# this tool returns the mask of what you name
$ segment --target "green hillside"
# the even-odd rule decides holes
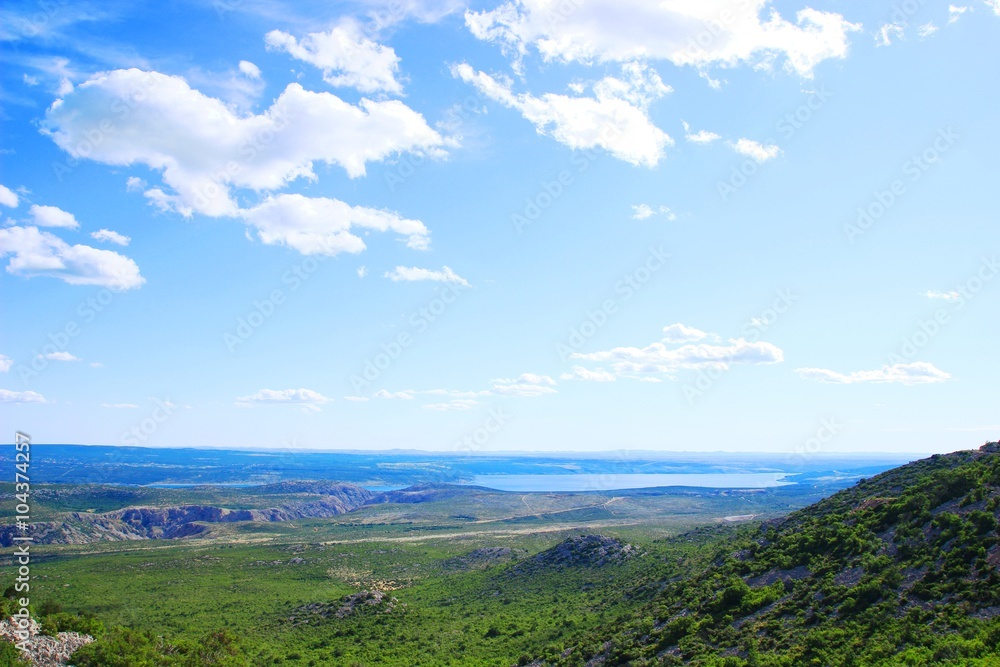
[[[534,664],[606,666],[616,665],[823,666],[927,665],[1000,666],[1000,549],[997,528],[1000,515],[1000,445],[992,442],[979,450],[932,457],[886,472],[780,520],[771,521],[714,544],[711,564],[697,573],[667,581],[640,613],[620,618],[620,629],[615,633],[597,632],[569,651],[551,652]]]

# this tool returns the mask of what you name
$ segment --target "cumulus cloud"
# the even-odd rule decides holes
[[[127,246],[130,242],[131,238],[127,236],[111,230],[105,229],[101,229],[89,235],[94,239],[98,241],[108,242],[123,246]]]
[[[330,93],[308,91],[296,83],[289,84],[264,113],[238,116],[221,101],[190,87],[184,78],[134,69],[100,73],[62,95],[47,111],[42,130],[71,156],[119,166],[142,164],[161,173],[165,188],[153,187],[144,193],[154,205],[189,216],[196,212],[211,216],[237,216],[240,210],[231,190],[239,187],[261,192],[278,190],[297,178],[315,179],[314,161],[342,167],[352,179],[366,174],[366,164],[406,151],[441,156],[445,139],[428,125],[422,116],[398,100],[378,101],[363,99],[355,106]],[[104,133],[100,142],[90,142],[89,135],[103,123],[115,129]]]
[[[534,397],[558,392],[553,387],[557,384],[550,376],[525,373],[516,378],[508,379],[493,379],[490,393],[498,395],[521,397]]]
[[[633,213],[632,219],[645,220],[655,214],[653,210],[648,204],[641,204],[637,205],[632,205]]]
[[[29,210],[29,214],[32,218],[35,225],[41,227],[53,227],[71,229],[75,229],[80,226],[74,215],[59,208],[54,206],[32,205]]]
[[[926,297],[930,299],[936,299],[950,301],[956,301],[961,298],[961,294],[956,291],[952,291],[944,292],[936,290],[928,290],[925,294]]]
[[[262,389],[253,394],[236,399],[236,405],[243,407],[248,407],[262,405],[289,405],[302,407],[305,411],[318,412],[321,405],[333,401],[332,397],[328,398],[319,393],[312,390],[300,388],[281,390]]]
[[[730,144],[734,151],[750,158],[759,163],[763,163],[778,156],[782,150],[778,146],[770,144],[766,145],[746,138],[741,138],[736,142]]]
[[[882,47],[891,45],[894,39],[902,39],[905,34],[905,24],[899,23],[883,24],[875,34],[875,40],[876,46]]]
[[[545,92],[540,97],[527,93],[515,94],[512,90],[512,81],[499,79],[474,69],[467,62],[452,66],[452,75],[473,86],[482,94],[518,112],[535,126],[537,132],[574,149],[600,148],[631,164],[650,167],[655,166],[663,156],[666,147],[673,145],[673,139],[653,124],[646,109],[650,102],[670,92],[657,73],[647,66],[637,63],[623,65],[621,78],[607,77],[593,84],[593,96],[572,96]]]
[[[721,138],[719,134],[706,130],[702,130],[695,132],[691,132],[691,127],[686,121],[682,121],[685,132],[685,139],[690,142],[698,144],[706,144],[711,143]]]
[[[400,60],[392,48],[365,37],[357,23],[351,20],[344,20],[338,25],[325,32],[311,33],[298,40],[291,34],[276,29],[266,34],[265,41],[268,48],[287,52],[292,57],[315,66],[323,71],[323,79],[332,86],[355,88],[364,93],[381,92],[402,94],[402,87],[397,78]]]
[[[33,391],[13,391],[4,389],[0,389],[0,403],[46,403],[44,396]]]
[[[673,377],[677,371],[684,369],[728,369],[735,364],[756,365],[779,363],[783,361],[783,351],[772,344],[764,342],[749,342],[741,338],[731,339],[726,344],[690,343],[674,347],[679,342],[695,341],[711,335],[683,325],[675,324],[664,328],[664,342],[653,343],[645,347],[618,347],[610,350],[591,353],[571,353],[570,358],[607,364],[616,376],[649,381],[658,381],[663,377]]]
[[[664,206],[660,206],[656,209],[646,204],[632,205],[633,212],[632,219],[641,220],[645,220],[661,213],[668,221],[676,221],[677,215],[668,207]]]
[[[482,403],[473,399],[454,399],[447,402],[422,405],[422,408],[437,411],[467,411]]]
[[[80,361],[80,359],[74,355],[66,351],[57,351],[55,352],[47,353],[43,355],[39,355],[39,358],[43,358],[47,360],[69,362],[76,361]]]
[[[7,273],[29,277],[44,275],[58,278],[69,284],[78,285],[96,285],[118,290],[127,290],[141,286],[145,281],[134,261],[118,253],[79,244],[71,246],[52,234],[40,230],[36,227],[15,227],[0,229],[0,256],[13,255],[6,268]]]
[[[0,204],[7,207],[16,208],[19,204],[19,199],[16,193],[12,191],[4,185],[0,185]]]
[[[414,267],[397,266],[393,271],[384,273],[384,276],[395,282],[404,281],[432,281],[453,283],[468,287],[470,286],[469,282],[457,274],[449,267],[445,266],[439,271],[425,269]]]
[[[904,364],[886,365],[879,369],[867,371],[856,371],[845,374],[826,369],[816,368],[800,368],[795,371],[800,377],[825,383],[844,384],[875,383],[895,383],[907,385],[937,383],[949,380],[952,376],[948,373],[937,368],[933,364],[924,362],[914,362]]]
[[[13,364],[13,360],[5,355],[0,354],[0,372],[8,372]]]
[[[785,68],[805,77],[811,77],[815,66],[826,59],[846,57],[849,33],[860,29],[860,25],[850,23],[839,14],[805,8],[797,12],[794,23],[783,18],[768,0],[677,0],[655,3],[644,0],[594,0],[572,3],[568,10],[547,0],[512,0],[492,10],[465,13],[466,23],[474,37],[501,45],[517,64],[533,48],[544,60],[582,63],[643,60],[667,60],[678,66],[689,65],[700,69],[714,65],[731,67],[744,63],[757,67],[766,67],[783,58]]]
[[[393,232],[405,238],[407,247],[424,250],[429,245],[429,231],[421,221],[403,218],[394,212],[359,206],[352,206],[337,199],[308,197],[298,194],[281,194],[267,199],[258,205],[241,212],[243,219],[256,230],[257,236],[264,244],[288,246],[306,255],[320,255],[333,256],[343,252],[358,254],[367,247],[361,237],[351,231],[357,228],[385,232]]]
[[[939,29],[933,22],[929,22],[918,27],[918,35],[925,38],[931,36],[936,33]]]
[[[949,5],[948,9],[949,15],[948,24],[951,24],[955,22],[970,9],[968,6],[961,6]],[[1000,6],[999,2],[997,6]]]
[[[611,382],[616,380],[615,375],[601,368],[591,370],[578,365],[572,368],[570,372],[560,375],[560,380],[571,380],[598,382]]]
[[[687,326],[681,323],[676,323],[663,327],[663,334],[662,342],[669,343],[691,342],[701,340],[707,337],[707,333],[699,329]]]
[[[372,397],[382,399],[389,399],[412,400],[414,397],[414,391],[404,391],[390,392],[384,389],[382,389],[375,392]]]
[[[259,80],[261,77],[261,71],[258,66],[251,62],[246,60],[241,60],[238,65],[239,71],[247,77],[254,80]]]

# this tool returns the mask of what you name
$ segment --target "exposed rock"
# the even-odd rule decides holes
[[[544,568],[577,567],[598,568],[610,564],[623,562],[639,555],[638,549],[630,544],[624,543],[617,539],[601,535],[585,535],[568,538],[555,546],[536,555],[527,561],[515,567],[513,572],[521,572]]]
[[[27,649],[24,653],[34,667],[57,667],[68,664],[69,659],[75,651],[81,647],[94,641],[93,637],[73,632],[60,632],[54,637],[40,634],[40,624],[31,618],[23,631],[27,632]],[[0,621],[0,639],[16,644],[24,640],[23,636],[18,636],[19,627],[17,619],[12,617],[6,620]]]
[[[398,602],[397,598],[388,596],[384,591],[373,589],[347,595],[337,602],[331,603],[312,603],[295,608],[288,620],[293,626],[306,625],[315,620],[334,617],[340,619],[350,616],[360,609],[367,607],[377,608],[377,613],[387,613],[393,611],[396,607]]]
[[[273,485],[291,489],[306,488],[321,490],[314,497],[272,508],[260,509],[230,509],[212,506],[192,505],[165,507],[131,507],[100,514],[78,512],[68,513],[63,521],[32,524],[31,533],[36,544],[85,544],[95,542],[158,539],[177,539],[201,535],[209,530],[204,524],[241,522],[247,521],[270,522],[290,521],[305,518],[327,518],[352,511],[365,505],[374,496],[371,492],[353,484],[310,482]],[[23,533],[14,526],[2,526],[0,530],[0,546],[12,547],[14,537]]]
[[[508,547],[485,547],[473,551],[465,555],[448,559],[443,563],[444,567],[454,569],[484,569],[491,566],[521,558],[528,553],[521,549],[512,549]]]

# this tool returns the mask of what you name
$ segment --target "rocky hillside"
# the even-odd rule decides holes
[[[599,667],[603,665],[710,665],[722,667],[819,665],[828,666],[951,665],[993,667],[1000,664],[1000,444],[990,442],[979,450],[932,457],[878,475],[786,518],[737,531],[734,538],[717,539],[712,564],[692,577],[674,581],[644,582],[643,589],[656,591],[642,609],[623,617],[619,631],[593,635],[567,650],[557,646],[531,664]]]
[[[207,524],[249,521],[270,522],[287,521],[305,518],[325,518],[353,511],[371,501],[373,493],[356,485],[325,482],[291,482],[263,487],[268,494],[297,494],[299,499],[276,507],[261,509],[229,509],[215,506],[189,505],[166,507],[131,507],[103,513],[71,512],[60,520],[33,524],[32,534],[37,544],[83,544],[105,540],[174,539],[199,535],[207,530]],[[0,527],[0,546],[12,546],[14,537],[22,533],[13,526]]]

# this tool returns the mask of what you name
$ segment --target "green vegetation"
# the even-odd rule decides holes
[[[880,667],[890,665],[1000,667],[1000,454],[990,450],[933,457],[884,473],[788,515],[788,493],[503,494],[476,489],[434,488],[415,502],[386,502],[328,519],[214,524],[200,538],[40,546],[33,566],[32,599],[44,633],[75,630],[98,638],[73,656],[77,667],[259,667],[488,665],[603,666],[697,665],[707,667]],[[225,491],[198,489],[203,499],[222,505]],[[745,513],[764,517],[764,522],[721,521]],[[247,506],[267,507],[244,490]],[[0,573],[10,579],[13,564],[8,560]],[[290,486],[273,492],[298,497]]]

